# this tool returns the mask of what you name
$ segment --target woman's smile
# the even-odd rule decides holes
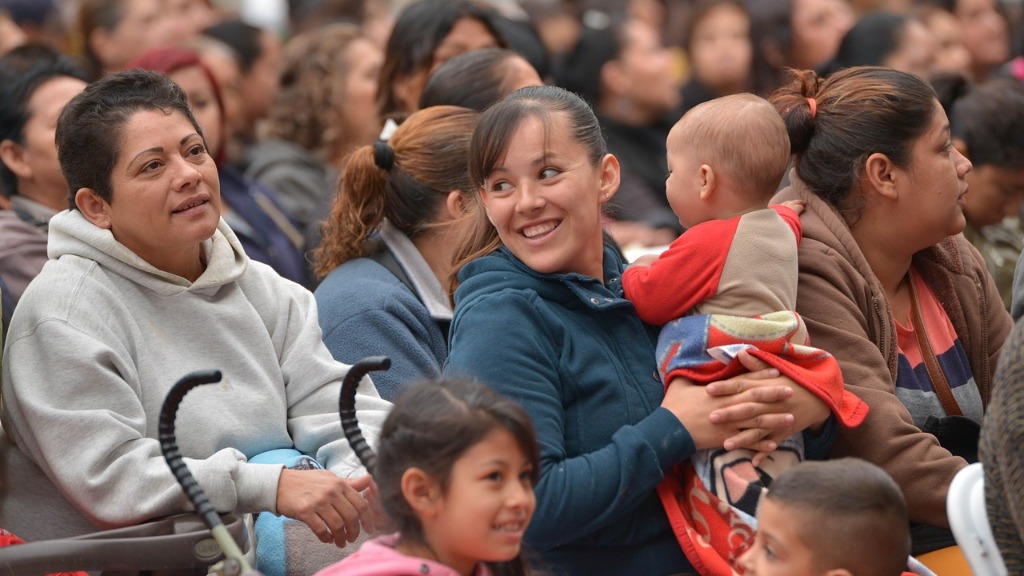
[[[523,228],[521,232],[527,239],[537,239],[547,235],[549,233],[557,228],[561,222],[560,220],[553,220],[544,223],[529,225]]]

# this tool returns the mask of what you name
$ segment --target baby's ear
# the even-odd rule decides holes
[[[421,469],[412,466],[403,473],[401,481],[401,487],[403,496],[418,517],[429,517],[436,514],[440,509],[442,493],[440,483],[432,476]]]
[[[715,191],[717,183],[715,174],[710,165],[702,164],[699,168],[700,190],[700,199],[707,202],[712,196]]]

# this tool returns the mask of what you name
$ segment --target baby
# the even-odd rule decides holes
[[[794,311],[798,273],[797,248],[801,235],[799,215],[805,206],[797,201],[768,206],[789,163],[790,148],[786,127],[776,110],[766,100],[750,94],[737,94],[708,101],[692,109],[672,128],[667,141],[669,173],[666,183],[668,202],[686,230],[662,255],[639,258],[623,275],[624,294],[633,302],[643,321],[662,326],[657,350],[660,373],[666,386],[679,376],[699,385],[721,380],[746,371],[735,356],[744,349],[821,398],[845,426],[857,426],[867,414],[867,405],[845,390],[837,361],[826,352],[810,347],[804,322]],[[803,437],[799,433],[782,441],[768,457],[750,450],[699,450],[689,466],[676,467],[676,478],[667,478],[658,491],[691,563],[702,573],[726,573],[726,566],[752,541],[757,503],[762,491],[779,472],[803,459]],[[705,496],[692,498],[695,490]]]

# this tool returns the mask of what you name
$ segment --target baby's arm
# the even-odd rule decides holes
[[[718,221],[710,221],[695,226],[682,235],[664,252],[657,258],[638,259],[638,263],[627,268],[622,278],[625,295],[634,305],[641,319],[652,325],[662,325],[686,314],[696,305],[714,295],[717,291],[721,275],[736,227],[737,219]]]

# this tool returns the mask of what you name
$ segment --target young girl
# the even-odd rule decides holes
[[[317,576],[392,576],[422,574],[457,576],[524,575],[530,573],[520,555],[522,538],[536,506],[533,486],[539,473],[539,452],[530,418],[519,405],[474,380],[449,378],[421,383],[399,397],[383,426],[374,474],[382,506],[399,531],[367,542],[352,556],[319,572]]]

